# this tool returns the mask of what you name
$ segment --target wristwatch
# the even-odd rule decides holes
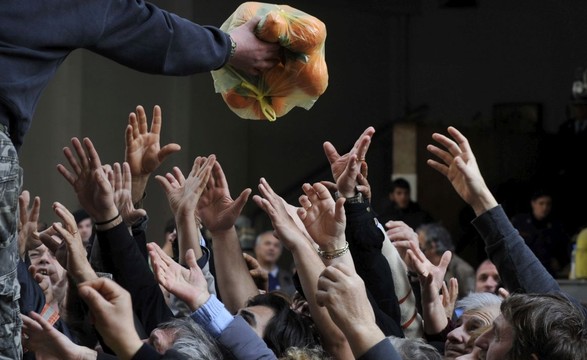
[[[361,192],[357,192],[356,195],[355,195],[351,197],[347,197],[345,203],[350,204],[354,204],[365,203],[367,202],[362,193]],[[335,199],[337,199],[341,197],[341,196],[338,191],[336,192],[335,193]]]

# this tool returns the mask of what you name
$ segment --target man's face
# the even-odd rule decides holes
[[[265,330],[270,320],[276,315],[274,310],[269,307],[261,305],[256,305],[254,306],[250,306],[242,309],[238,312],[243,318],[251,327],[260,338],[263,338],[265,334]]]
[[[532,212],[534,217],[538,220],[542,220],[550,214],[552,206],[552,198],[546,195],[537,198],[531,201]]]
[[[391,200],[395,202],[400,208],[404,209],[408,207],[410,200],[410,191],[407,189],[397,187],[391,192],[390,196]]]
[[[477,270],[476,275],[476,285],[475,292],[486,292],[495,293],[497,287],[500,282],[500,278],[497,269],[493,263],[486,261],[484,261]]]
[[[83,220],[82,220],[77,224],[78,230],[82,240],[83,244],[86,245],[88,244],[92,231],[93,224],[91,218],[87,218]]]
[[[269,233],[261,235],[261,237],[255,246],[254,250],[256,259],[262,264],[275,264],[278,260],[281,255],[282,251],[282,246],[280,242],[276,237]]]
[[[59,264],[54,256],[50,251],[45,245],[41,245],[34,249],[29,251],[29,257],[31,261],[31,265],[35,266],[38,272],[49,277],[53,285],[59,283],[65,274],[65,269]]]
[[[509,358],[508,354],[512,346],[513,338],[515,334],[510,324],[504,319],[502,315],[499,315],[494,321],[492,327],[478,338],[475,342],[475,346],[480,348],[486,352],[486,360],[506,360]]]
[[[471,310],[464,313],[457,322],[457,327],[448,333],[445,345],[445,357],[448,359],[453,359],[459,356],[470,353],[473,349],[468,343],[472,332],[483,327],[491,325],[494,319],[498,316],[500,311],[498,306],[492,306],[477,310]]]

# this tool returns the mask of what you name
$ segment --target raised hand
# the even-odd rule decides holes
[[[210,232],[230,230],[234,225],[244,206],[251,192],[250,188],[244,189],[236,199],[232,199],[226,178],[219,162],[215,162],[212,173],[205,190],[199,200],[197,209],[203,223]]]
[[[406,263],[409,269],[418,273],[418,275],[422,291],[422,304],[424,324],[424,331],[428,334],[436,334],[440,332],[445,328],[447,323],[446,308],[443,303],[439,293],[444,283],[444,277],[452,256],[451,251],[446,251],[441,258],[439,265],[437,267],[428,260],[417,244],[410,242],[410,247],[407,251]]]
[[[89,306],[96,328],[108,346],[118,355],[119,359],[131,359],[142,346],[143,344],[137,333],[134,325],[132,304],[130,294],[123,288],[112,280],[103,277],[84,282],[78,285],[78,292],[80,296],[86,303]]]
[[[90,139],[84,137],[83,144],[76,138],[72,138],[71,143],[76,155],[72,151],[68,146],[63,149],[64,154],[72,169],[70,172],[63,164],[58,164],[57,169],[72,186],[77,196],[81,207],[85,209],[96,222],[102,222],[115,217],[118,213],[113,198],[113,189],[109,181],[105,170],[102,166],[99,156]]]
[[[368,127],[357,140],[351,150],[347,153],[341,156],[337,151],[333,144],[327,141],[323,145],[324,152],[331,166],[332,175],[335,182],[338,183],[339,178],[343,173],[347,167],[347,163],[352,155],[355,155],[359,162],[364,162],[372,137],[375,132],[374,127]],[[366,177],[367,175],[366,162],[365,165],[361,165],[361,173]]]
[[[52,206],[57,216],[61,217],[62,223],[56,222],[46,230],[38,234],[39,238],[55,255],[60,264],[67,270],[69,275],[77,282],[81,282],[93,279],[97,277],[87,259],[87,253],[77,228],[74,216],[69,211],[66,207],[56,201]]]
[[[131,226],[138,220],[146,215],[146,211],[143,209],[135,209],[131,191],[131,173],[129,164],[125,161],[121,167],[119,163],[115,163],[112,167],[112,171],[107,173],[109,180],[114,191],[113,195],[115,204],[118,209],[123,220],[127,226]]]
[[[268,285],[269,281],[268,276],[268,271],[261,267],[257,259],[247,253],[243,253],[243,257],[245,261],[250,274],[254,281],[258,289],[267,292],[268,290]]]
[[[97,354],[96,351],[83,346],[80,346],[74,343],[65,335],[59,331],[39,314],[32,311],[28,316],[22,314],[20,315],[23,322],[22,335],[23,335],[22,342],[24,348],[35,353],[35,358],[41,360],[87,360],[96,359]]]
[[[325,268],[318,280],[316,298],[318,305],[326,307],[331,318],[346,336],[356,359],[386,337],[376,324],[373,309],[369,304],[364,283],[360,276],[356,273],[353,267],[343,263],[338,263]]]
[[[402,221],[388,221],[385,225],[386,229],[386,233],[388,237],[391,242],[396,248],[402,259],[406,262],[406,254],[407,250],[411,248],[410,243],[412,243],[416,246],[419,246],[419,242],[418,235],[414,230]]]
[[[152,242],[147,244],[154,273],[157,280],[169,293],[173,294],[188,305],[191,311],[195,311],[203,305],[210,298],[207,282],[201,270],[197,264],[195,254],[193,249],[189,249],[186,254],[186,260],[189,270],[180,265],[172,259],[155,243]]]
[[[155,171],[168,156],[181,150],[180,145],[173,143],[160,147],[160,136],[162,121],[162,115],[161,108],[156,104],[153,109],[153,113],[150,132],[147,123],[147,117],[144,109],[141,105],[137,105],[136,112],[129,114],[128,124],[125,131],[125,161],[129,163],[130,170],[133,182],[132,191],[132,198],[134,203],[141,199],[148,179],[151,173]]]
[[[453,140],[442,134],[434,133],[431,137],[446,149],[443,149],[431,144],[427,146],[427,150],[439,158],[440,161],[429,159],[427,164],[448,178],[456,192],[469,204],[470,204],[477,215],[497,205],[497,202],[487,187],[481,174],[474,155],[467,139],[455,128],[451,126],[447,129]]]
[[[216,159],[215,154],[208,157],[197,157],[194,161],[193,166],[189,174],[187,180],[181,171],[178,167],[173,167],[173,173],[169,173],[164,176],[156,176],[156,180],[160,183],[167,197],[172,213],[176,216],[195,216],[195,214],[200,197],[209,181]]]
[[[331,251],[343,248],[346,243],[345,231],[346,221],[346,217],[344,209],[345,198],[340,198],[335,202],[327,188],[322,183],[316,183],[312,185],[306,183],[302,187],[305,194],[300,197],[299,201],[302,208],[298,209],[298,214],[304,225],[314,241],[318,244],[321,250],[326,251]]]
[[[285,202],[280,196],[275,193],[265,178],[261,178],[258,188],[261,195],[257,195],[253,196],[253,201],[267,214],[271,221],[278,238],[288,250],[293,251],[300,241],[309,241],[297,225],[285,206]]]
[[[445,314],[447,318],[452,318],[458,297],[458,280],[454,277],[449,279],[449,284],[447,285],[444,281],[442,285],[441,296],[442,304],[445,310]]]
[[[29,209],[30,201],[30,194],[28,190],[23,190],[19,197],[19,229],[18,234],[19,254],[22,259],[27,252],[41,245],[41,242],[32,236],[37,230],[41,202],[40,197],[36,196],[33,201],[32,205]]]

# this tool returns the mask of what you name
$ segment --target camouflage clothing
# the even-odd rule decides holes
[[[22,171],[19,165],[17,153],[10,139],[4,132],[0,131],[0,359],[22,359],[21,333],[22,322],[19,315],[20,314],[18,301],[20,297],[20,286],[17,279],[18,247],[17,227],[18,219],[18,199],[22,183]]]

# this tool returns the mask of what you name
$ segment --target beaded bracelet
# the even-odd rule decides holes
[[[331,260],[342,256],[348,252],[349,250],[349,244],[347,241],[345,245],[343,248],[331,251],[324,251],[320,249],[317,250],[318,253],[320,257],[327,260]]]

